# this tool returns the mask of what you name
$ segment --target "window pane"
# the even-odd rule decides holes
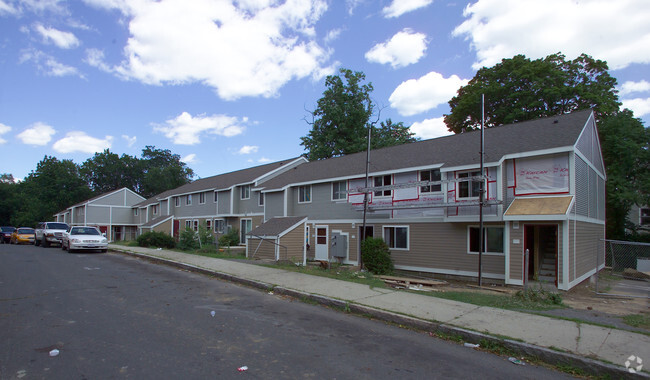
[[[399,228],[395,228],[395,248],[402,248],[406,249],[408,246],[408,229],[405,227],[397,227]]]
[[[479,228],[475,227],[470,227],[469,232],[469,248],[470,252],[478,252],[479,250]]]
[[[393,228],[389,227],[390,228],[384,228],[384,240],[389,247],[390,248],[394,248],[392,236],[393,234]]]
[[[486,228],[486,232],[487,236],[485,237],[487,245],[487,252],[502,253],[504,252],[503,243],[504,245],[503,238],[503,228],[497,227],[490,228]]]
[[[424,171],[420,172],[420,180],[423,181],[430,181],[430,171]],[[429,186],[422,186],[421,188],[421,192],[431,192],[431,187]]]

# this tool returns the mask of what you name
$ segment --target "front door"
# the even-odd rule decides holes
[[[315,259],[318,260],[322,260],[327,261],[329,257],[328,255],[329,251],[328,250],[328,226],[316,226],[316,236]]]
[[[524,230],[524,249],[529,249],[529,258],[527,271],[529,279],[543,281],[553,283],[557,286],[558,268],[558,225],[554,224],[545,224],[541,225],[525,225]]]

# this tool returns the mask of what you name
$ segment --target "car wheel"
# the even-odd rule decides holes
[[[49,243],[47,240],[43,240],[42,242],[42,246],[45,248],[48,248],[50,244]]]
[[[61,249],[65,251],[66,250],[64,245],[65,244],[61,243]]]
[[[104,249],[100,250],[100,252],[105,253],[107,253],[108,249]]]
[[[35,239],[34,244],[35,246],[39,246],[40,245],[40,241]]]
[[[73,252],[74,254],[74,250],[70,248],[67,249],[68,253],[72,254]]]

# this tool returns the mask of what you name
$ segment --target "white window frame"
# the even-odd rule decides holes
[[[134,216],[138,216],[138,208],[134,208],[133,212]]]
[[[331,185],[331,199],[332,201],[347,200],[347,181],[334,181]],[[343,185],[343,189],[341,189],[341,184]],[[338,198],[334,196],[338,194]]]
[[[300,204],[311,203],[311,198],[312,200],[311,193],[311,185],[304,185],[298,187],[298,203]],[[307,199],[305,201],[305,197],[306,195]]]
[[[199,220],[196,220],[196,219],[192,221],[192,229],[196,232],[198,232]]]
[[[212,221],[211,219],[207,219],[205,220],[206,224],[206,229],[209,231],[211,231],[212,225]]]
[[[225,231],[225,219],[214,219],[214,225],[213,225],[215,234],[216,233],[224,233]]]
[[[441,174],[440,169],[430,169],[428,170],[423,170],[419,172],[419,181],[441,181]],[[428,185],[420,187],[420,193],[428,194],[433,193],[442,193],[442,184],[437,185]],[[438,172],[437,179],[432,179],[432,173]],[[423,179],[423,173],[428,173],[429,179]],[[433,190],[434,187],[439,187],[439,190]]]
[[[505,231],[505,226],[488,226],[483,227],[485,231],[484,234],[484,249],[482,253],[488,255],[501,256],[505,255],[506,246]],[[500,229],[502,234],[502,246],[503,252],[496,252],[488,250],[488,230]],[[471,229],[479,230],[479,225],[469,225],[467,228],[467,253],[469,254],[478,255],[478,251],[473,251],[470,249],[471,245]]]
[[[639,210],[639,225],[641,226],[650,225],[650,208],[644,207],[640,207]],[[646,215],[643,214],[645,213]]]
[[[242,218],[239,223],[240,229],[239,234],[240,232],[240,244],[246,244],[246,236],[248,232],[252,231],[253,228],[252,223],[252,219],[250,218]],[[248,224],[250,222],[251,229],[248,231],[244,231],[244,228],[242,228],[242,224],[245,222]]]
[[[250,199],[250,197],[251,185],[242,185],[240,189],[240,200],[245,200]]]
[[[153,216],[158,215],[158,205],[156,204],[157,205],[152,205],[152,214],[155,215]]]
[[[393,180],[392,175],[380,175],[382,176],[377,176],[373,177],[373,186],[377,187],[382,186],[389,186],[393,184]],[[380,190],[378,191],[374,191],[374,196],[377,197],[391,197],[393,193],[392,190]],[[387,178],[390,183],[386,183]],[[380,180],[382,181],[377,181]],[[382,183],[377,183],[380,182]]]
[[[265,194],[260,191],[258,197],[258,206],[264,206],[265,196]]]
[[[475,200],[479,199],[480,193],[480,185],[481,187],[480,181],[465,180],[463,181],[458,181],[456,184],[456,198],[464,200]],[[469,171],[457,172],[457,178],[471,177],[480,176],[480,170],[473,170]],[[461,190],[460,192],[461,183],[467,183],[468,189],[468,196],[461,196]],[[473,192],[473,184],[477,184],[478,187],[476,196],[471,196]]]
[[[189,220],[185,220],[185,226],[186,230],[188,228],[192,228],[192,221],[188,219]]]
[[[205,192],[200,192],[199,195],[199,204],[205,204],[206,202]]]
[[[187,194],[186,197],[186,205],[188,206],[192,205],[192,194]]]
[[[180,207],[181,203],[180,198],[181,197],[178,196],[174,197],[175,203],[175,207]]]
[[[406,225],[386,225],[382,227],[382,237],[391,250],[395,250],[408,251],[410,248],[410,226]],[[390,242],[385,239],[387,229],[393,229],[393,233],[398,229],[406,229],[406,247],[391,247]],[[395,237],[394,235],[392,241],[394,242],[396,241]]]
[[[218,203],[218,192],[216,189],[214,192],[214,203]]]

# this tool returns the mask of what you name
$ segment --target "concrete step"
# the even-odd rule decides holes
[[[538,281],[542,282],[553,283],[555,282],[555,275],[549,276],[545,276],[540,274],[538,277]]]

